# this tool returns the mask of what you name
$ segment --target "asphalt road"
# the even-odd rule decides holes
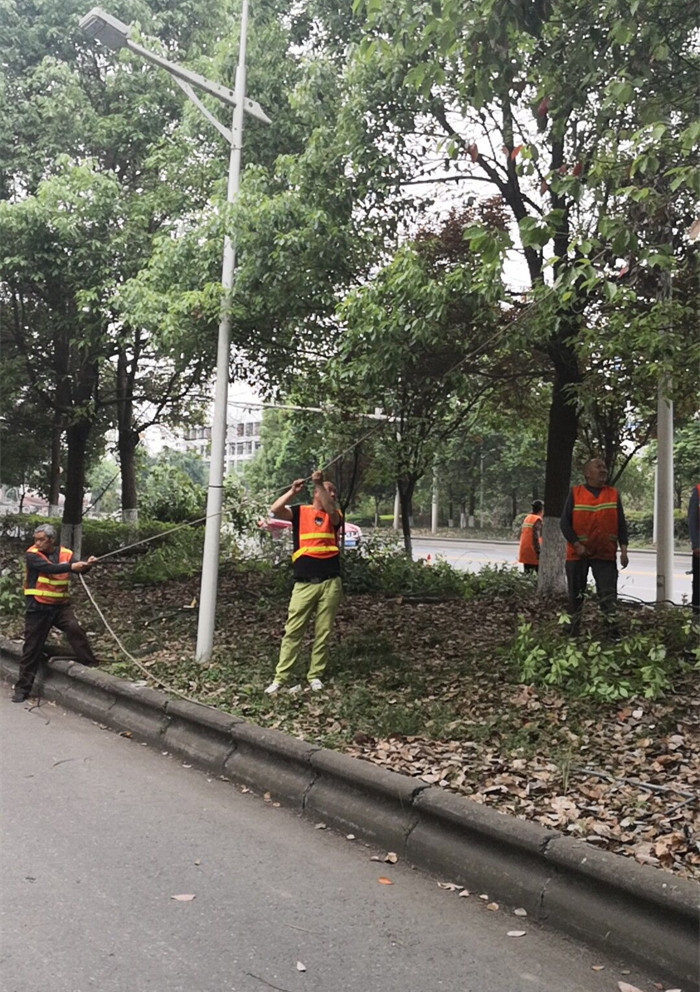
[[[414,558],[424,558],[428,555],[441,557],[457,568],[472,572],[476,572],[486,565],[517,564],[518,544],[479,542],[460,540],[444,540],[429,538],[418,538],[413,541]],[[656,597],[656,557],[653,553],[630,550],[628,568],[619,571],[618,584],[618,594],[652,603]],[[691,574],[691,558],[689,553],[674,556],[673,595],[674,602],[681,604],[684,595],[689,602],[691,596]]]
[[[620,978],[651,992],[650,980],[598,954],[501,910],[490,912],[476,894],[464,899],[406,865],[371,862],[369,848],[307,823],[292,813],[216,779],[49,703],[33,709],[11,704],[2,688],[2,818],[3,822],[2,985],[4,992],[247,992],[440,992],[616,992]],[[525,930],[525,937],[507,937],[508,930]],[[197,897],[187,902],[172,898],[183,894]],[[391,878],[392,885],[378,884],[379,876]]]

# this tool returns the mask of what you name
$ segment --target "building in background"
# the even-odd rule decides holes
[[[251,460],[261,445],[260,430],[262,419],[262,408],[246,407],[233,403],[228,408],[228,423],[225,450],[225,467],[224,474],[231,472],[241,473],[245,464]],[[182,436],[184,444],[184,450],[194,452],[208,462],[210,454],[211,426],[198,426],[184,429]]]

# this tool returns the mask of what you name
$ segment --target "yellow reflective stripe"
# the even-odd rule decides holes
[[[37,581],[51,585],[60,586],[68,586],[70,581],[68,578],[64,579],[52,579],[46,576],[40,574]]]
[[[318,546],[314,546],[302,548],[299,549],[292,554],[292,561],[296,561],[298,557],[304,554],[308,554],[313,557],[314,556],[313,552],[338,552],[339,550],[337,546],[333,545],[320,545]]]
[[[326,532],[316,531],[318,532],[304,533],[300,534],[299,537],[300,540],[305,540],[317,538],[334,538],[335,536],[334,532]]]
[[[617,508],[617,502],[612,503],[605,503],[594,506],[586,504],[578,505],[580,504],[575,504],[573,508],[574,511],[584,511],[593,512],[604,509],[612,509]]]
[[[41,588],[38,589],[25,589],[23,594],[28,595],[56,598],[68,598],[68,592],[54,592]]]
[[[523,523],[523,527],[526,528],[532,529],[534,525],[531,523]]]

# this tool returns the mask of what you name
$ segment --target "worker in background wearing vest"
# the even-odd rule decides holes
[[[518,561],[522,563],[524,572],[537,572],[541,548],[542,520],[544,504],[541,500],[534,500],[532,504],[532,512],[525,517],[521,530]]]
[[[25,551],[25,572],[24,591],[26,607],[24,645],[19,670],[19,677],[14,687],[12,702],[21,703],[29,697],[40,662],[45,641],[53,626],[64,632],[78,660],[85,665],[94,666],[98,664],[85,633],[76,619],[70,601],[70,573],[87,572],[96,558],[92,557],[85,561],[75,560],[72,550],[56,546],[54,526],[47,524],[38,526],[34,532],[34,544]]]
[[[619,543],[621,568],[628,566],[628,531],[620,496],[616,489],[606,485],[608,472],[604,460],[592,457],[583,467],[585,485],[574,486],[570,492],[560,520],[561,530],[567,542],[566,571],[569,598],[570,632],[575,637],[579,633],[583,603],[589,569],[593,572],[600,607],[609,621],[612,634],[618,634],[615,619],[617,596],[617,551]]]
[[[324,687],[321,679],[326,667],[329,647],[328,643],[335,616],[342,597],[338,535],[342,515],[336,504],[336,490],[331,482],[324,482],[321,471],[312,473],[313,501],[311,505],[288,505],[291,500],[300,493],[306,483],[304,479],[297,479],[288,491],[271,506],[272,516],[293,521],[293,572],[295,581],[278,662],[272,683],[265,689],[266,694],[273,695],[286,686],[297,660],[304,632],[314,611],[316,616],[314,638],[307,678],[311,691],[321,691]],[[301,692],[301,684],[295,684],[286,691]]]
[[[696,620],[700,614],[700,484],[696,484],[692,490],[688,510],[688,524],[692,553],[692,610]]]

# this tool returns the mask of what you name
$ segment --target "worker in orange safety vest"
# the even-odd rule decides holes
[[[25,553],[25,568],[24,591],[26,609],[24,644],[19,669],[19,676],[13,691],[12,702],[23,703],[30,695],[42,656],[44,644],[52,626],[64,632],[78,660],[85,665],[94,667],[98,664],[86,635],[74,614],[70,600],[70,578],[72,573],[86,573],[96,559],[92,557],[85,561],[78,561],[70,549],[56,545],[54,526],[42,523],[35,530],[33,536],[34,542]]]
[[[336,503],[336,488],[330,481],[324,481],[321,471],[312,473],[313,499],[310,505],[287,505],[303,488],[306,480],[298,479],[271,507],[272,516],[293,522],[293,551],[292,555],[294,584],[278,662],[272,682],[264,691],[270,696],[284,688],[289,692],[301,692],[301,684],[287,685],[297,661],[304,632],[315,611],[314,639],[306,679],[311,691],[319,691],[325,688],[321,679],[327,665],[330,635],[337,610],[342,598],[342,589],[338,535],[343,516]]]
[[[532,512],[526,515],[521,528],[518,561],[523,564],[523,572],[537,572],[538,568],[541,549],[542,521],[544,505],[541,500],[534,500],[532,504]]]
[[[606,463],[600,458],[591,458],[583,467],[585,484],[572,487],[561,517],[560,528],[567,542],[566,571],[569,599],[570,633],[574,636],[578,635],[589,570],[593,573],[600,607],[609,623],[609,628],[613,636],[617,635],[616,611],[617,593],[617,552],[619,544],[621,568],[628,566],[628,531],[620,496],[616,489],[606,485],[608,473]]]

